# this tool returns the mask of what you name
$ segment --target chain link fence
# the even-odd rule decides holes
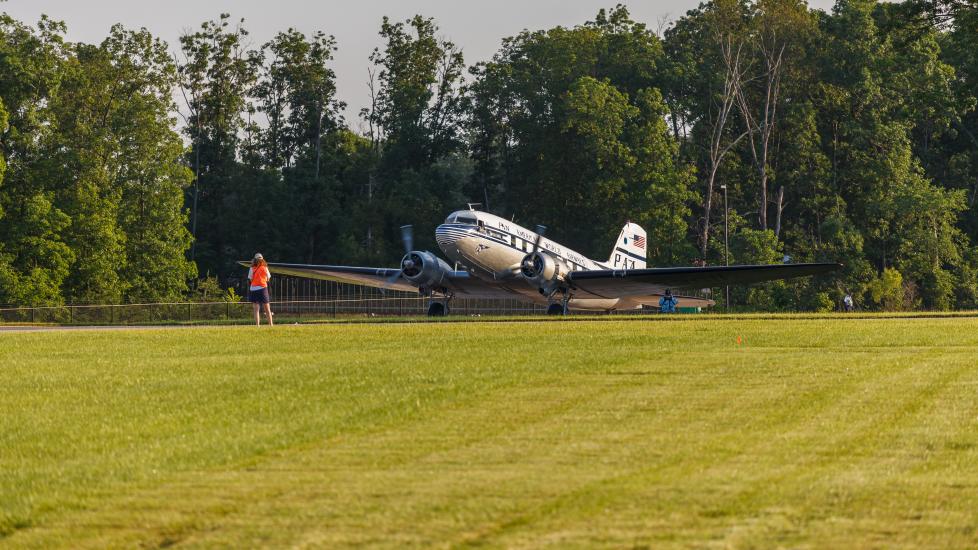
[[[0,324],[115,325],[208,324],[239,324],[253,322],[253,305],[247,302],[184,302],[178,303],[127,304],[121,305],[74,305],[43,307],[20,307],[0,308]],[[276,322],[312,322],[320,320],[349,318],[425,316],[430,300],[422,297],[386,297],[379,298],[302,301],[281,301],[271,302]],[[455,298],[451,302],[450,314],[454,316],[500,316],[545,315],[546,307],[516,299],[510,300],[484,300]],[[614,312],[619,313],[655,313],[655,309],[650,308],[642,311]],[[571,312],[593,315],[601,312]]]
[[[414,293],[391,291],[341,283],[283,276],[278,276],[271,286],[272,307],[277,322],[306,322],[339,318],[421,316],[426,315],[429,300]],[[187,302],[108,305],[71,305],[47,307],[14,307],[0,308],[0,324],[127,325],[192,324],[229,324],[253,322],[253,306],[247,302],[221,302]],[[511,299],[486,299],[454,298],[450,303],[450,314],[454,316],[505,316],[544,315],[547,307],[515,297]],[[656,313],[657,308],[614,312],[620,314]],[[593,315],[601,312],[571,312]],[[236,281],[235,286],[243,286],[243,281]]]
[[[183,302],[178,303],[129,304],[121,305],[74,305],[43,307],[22,307],[0,308],[0,323],[7,324],[122,325],[233,323],[251,322],[253,318],[253,305],[246,302]],[[271,303],[278,322],[297,322],[321,319],[368,317],[421,316],[427,313],[428,299],[420,297],[384,297],[380,298],[303,301],[278,301]],[[544,307],[515,300],[478,300],[454,299],[451,303],[451,314],[467,316],[525,315],[546,313]]]

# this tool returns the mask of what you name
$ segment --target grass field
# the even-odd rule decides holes
[[[0,334],[0,547],[284,546],[721,547],[978,547],[978,318],[880,319],[688,319],[668,320],[289,326]]]

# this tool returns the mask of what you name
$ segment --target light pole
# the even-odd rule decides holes
[[[727,185],[725,184],[719,187],[723,190],[724,200],[724,256],[725,266],[729,266],[729,251],[728,216]],[[726,286],[725,298],[726,308],[729,313],[730,310],[730,300],[729,285]]]

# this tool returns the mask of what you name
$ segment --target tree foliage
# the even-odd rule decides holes
[[[527,31],[505,41],[492,61],[474,66],[471,92],[473,148],[477,174],[468,188],[469,197],[482,197],[498,213],[557,228],[554,237],[602,260],[624,221],[631,220],[649,227],[652,261],[670,263],[688,258],[687,221],[690,214],[692,169],[677,164],[678,144],[666,125],[667,108],[661,93],[663,54],[661,40],[643,24],[631,20],[625,7],[600,12],[595,20],[571,29],[558,27],[545,31]]]
[[[259,250],[272,259],[312,263],[394,264],[402,253],[397,227],[414,223],[418,247],[433,249],[432,230],[446,214],[470,202],[524,225],[547,224],[559,241],[601,260],[625,220],[646,227],[651,265],[835,261],[846,266],[838,276],[732,289],[733,306],[769,310],[831,310],[850,292],[860,307],[881,309],[978,307],[978,30],[978,6],[971,0],[838,0],[830,11],[813,10],[800,0],[711,0],[655,31],[616,5],[575,26],[528,30],[504,39],[493,57],[467,67],[462,53],[429,16],[379,22],[380,46],[367,58],[369,103],[355,121],[345,121],[332,66],[337,41],[325,32],[284,31],[253,47],[244,23],[226,14],[181,37],[177,56],[147,32],[115,27],[100,45],[67,42],[63,24],[44,18],[34,26],[0,16],[0,304],[162,300],[186,294],[199,272],[205,279],[198,296],[241,275],[237,262]]]
[[[165,46],[144,31],[135,32],[116,27],[101,45],[71,44],[63,39],[64,25],[44,18],[33,28],[4,15],[0,19],[0,99],[8,109],[0,150],[9,163],[0,194],[0,304],[44,304],[157,300],[179,298],[196,272],[184,255],[189,243],[182,193],[188,181],[186,169],[179,162],[183,146],[172,127],[172,90],[175,72]]]

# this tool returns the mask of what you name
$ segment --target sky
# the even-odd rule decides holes
[[[66,22],[70,41],[98,43],[105,37],[113,24],[120,23],[131,28],[145,28],[166,41],[176,51],[180,34],[196,29],[203,21],[217,18],[223,12],[231,13],[235,19],[244,18],[254,47],[258,47],[279,32],[292,27],[308,35],[321,30],[336,37],[338,45],[333,67],[337,75],[338,98],[348,104],[345,114],[349,124],[357,126],[359,109],[367,104],[367,81],[368,55],[381,44],[378,33],[382,17],[386,15],[395,20],[404,20],[416,14],[434,17],[440,29],[440,35],[461,47],[467,64],[489,59],[499,49],[502,39],[517,34],[524,29],[547,29],[558,25],[573,26],[592,19],[599,9],[612,7],[617,3],[625,4],[635,20],[643,22],[655,30],[664,21],[674,20],[698,4],[700,0],[642,1],[612,0],[602,1],[578,0],[239,0],[7,0],[0,8],[21,21],[33,23],[43,14]],[[829,10],[834,0],[809,0],[810,7]]]

